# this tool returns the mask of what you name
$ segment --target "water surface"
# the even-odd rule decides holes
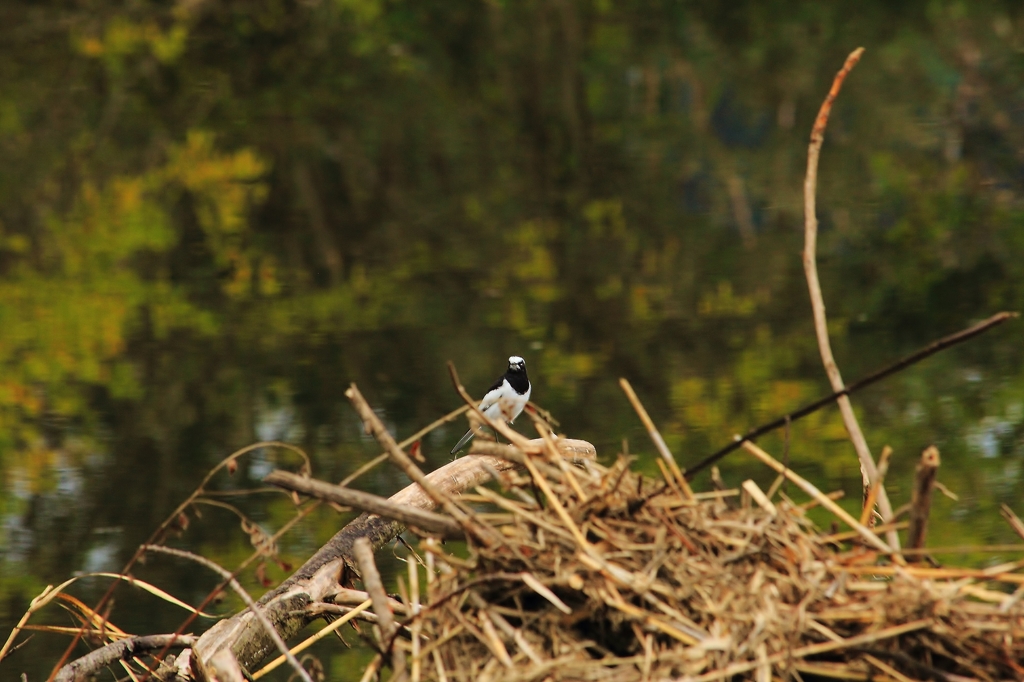
[[[148,3],[45,10],[29,2],[4,6],[0,74],[0,632],[4,637],[42,587],[80,572],[116,571],[218,460],[255,440],[280,439],[304,448],[319,478],[338,480],[375,454],[342,393],[354,381],[400,438],[459,405],[444,364],[453,359],[471,392],[482,393],[513,353],[526,357],[537,402],[554,413],[566,435],[591,440],[607,463],[626,447],[653,474],[653,449],[616,382],[628,377],[684,467],[746,430],[829,392],[814,337],[802,265],[802,188],[808,131],[833,75],[854,46],[868,48],[837,102],[823,151],[819,192],[819,263],[837,361],[847,382],[997,311],[1024,309],[1024,16],[1006,4],[776,3],[390,3],[356,0],[292,3],[179,2],[172,11]],[[935,546],[1019,541],[998,516],[1000,502],[1024,512],[1024,364],[1021,322],[1013,322],[866,390],[853,401],[872,450],[895,449],[887,487],[896,507],[907,502],[915,459],[932,442],[942,453],[941,479],[959,498],[937,498],[929,538]],[[233,567],[252,551],[245,523],[274,533],[293,513],[287,497],[264,493],[199,507],[173,542]],[[829,408],[793,425],[787,442],[792,466],[824,489],[843,489],[851,509],[859,502],[860,473],[837,411]],[[109,617],[136,634],[172,631],[182,613],[136,590],[121,588]],[[196,604],[215,583],[197,567],[155,557],[137,574]],[[4,677],[44,678],[69,640],[42,632],[2,664]],[[280,540],[280,561],[295,566],[346,520],[324,511]],[[223,492],[255,487],[267,470],[299,463],[283,451],[261,449],[212,485]],[[327,645],[317,650],[331,680],[355,679],[368,654]],[[721,462],[725,480],[771,482],[768,472],[738,452]],[[465,424],[442,428],[422,443],[430,467],[443,463]],[[407,483],[397,472],[383,468],[361,481],[363,488],[386,495]],[[270,562],[243,579],[256,594],[290,568]],[[68,591],[94,604],[109,582],[90,577]],[[54,604],[31,622],[71,625],[74,621]],[[948,560],[982,564],[1010,557],[975,553]],[[782,436],[761,443],[781,457]],[[211,609],[226,614],[238,606],[230,598]]]

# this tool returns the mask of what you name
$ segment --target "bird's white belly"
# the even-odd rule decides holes
[[[492,397],[493,401],[482,410],[487,417],[493,420],[501,419],[506,422],[511,422],[520,414],[528,401],[531,390],[522,395],[517,394],[507,383],[494,392],[498,394]]]

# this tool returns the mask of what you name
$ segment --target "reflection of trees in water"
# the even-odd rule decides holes
[[[454,403],[442,362],[454,357],[471,388],[513,350],[529,355],[541,402],[606,452],[641,433],[611,378],[629,375],[676,450],[704,454],[730,434],[793,408],[823,391],[799,263],[800,194],[809,121],[841,58],[858,43],[870,48],[838,104],[825,145],[819,189],[821,271],[839,358],[848,380],[996,308],[1021,308],[1019,71],[1012,68],[1024,28],[990,10],[856,9],[768,4],[607,8],[580,3],[393,7],[367,2],[289,8],[268,4],[190,3],[169,14],[115,8],[43,18],[27,6],[4,10],[13,30],[0,103],[0,274],[0,454],[7,479],[30,480],[31,495],[7,498],[4,513],[18,519],[56,483],[44,473],[59,459],[85,469],[89,517],[108,526],[139,519],[123,540],[129,546],[193,483],[208,461],[254,438],[255,425],[286,408],[320,466],[346,472],[365,455],[341,394],[350,379],[359,381],[399,431],[425,422]],[[984,416],[1020,425],[1020,352],[1012,331],[929,363],[858,400],[873,444],[892,443],[898,456],[938,439],[946,467],[960,474],[967,508],[983,512],[993,503],[980,492],[1020,450],[1019,439],[999,438],[999,455],[977,465],[969,448]],[[793,457],[855,491],[856,465],[833,412],[793,429]],[[56,558],[28,549],[28,562],[60,575],[81,561],[92,540],[69,538]]]

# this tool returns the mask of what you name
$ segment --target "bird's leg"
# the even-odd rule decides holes
[[[493,432],[494,430],[495,438],[496,442],[501,442],[499,434],[497,430],[492,428]],[[513,423],[512,421],[507,421],[506,424],[507,426],[511,427]]]

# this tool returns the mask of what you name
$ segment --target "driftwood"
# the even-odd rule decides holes
[[[295,635],[316,618],[305,611],[311,605],[326,601],[338,590],[339,582],[356,569],[352,547],[357,538],[367,538],[375,550],[387,544],[407,528],[403,522],[364,512],[341,530],[288,579],[258,600],[257,604],[282,638],[287,639]],[[206,665],[218,651],[229,649],[242,668],[250,671],[276,649],[273,642],[251,612],[248,610],[219,622],[201,636],[193,649],[193,659],[203,676],[208,672]],[[470,454],[427,474],[427,480],[447,496],[456,495],[487,482],[494,474],[518,468],[518,464],[502,457],[471,454],[478,450],[498,450],[507,455],[514,451],[512,447],[482,441],[474,445]],[[437,508],[437,503],[417,484],[412,484],[389,498],[391,504],[430,511]],[[558,450],[570,458],[594,458],[597,450],[587,441],[564,439],[557,441]],[[544,449],[544,439],[526,441],[535,452]],[[516,451],[519,458],[526,457],[521,451]]]

